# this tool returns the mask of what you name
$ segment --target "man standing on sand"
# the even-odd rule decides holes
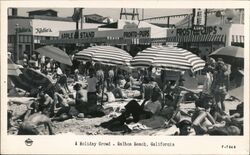
[[[95,74],[95,72],[94,68],[90,68],[89,71],[89,77],[87,79],[87,85],[88,83],[87,90],[87,98],[88,104],[92,106],[97,105],[97,89],[99,81],[98,80],[95,76],[94,72]]]
[[[219,58],[217,64],[217,65],[215,69],[214,75],[214,79],[211,87],[213,95],[214,95],[215,99],[216,105],[220,110],[221,113],[224,113],[225,111],[225,105],[224,103],[225,97],[228,91],[229,87],[229,79],[230,71],[223,61],[223,60]]]

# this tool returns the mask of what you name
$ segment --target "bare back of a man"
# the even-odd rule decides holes
[[[44,125],[46,129],[47,126],[48,128],[50,136],[51,135],[55,134],[54,133],[52,128],[52,124],[50,118],[43,114],[37,113],[35,113],[31,115],[26,119],[25,119],[20,128],[18,134],[21,135],[39,135],[40,133],[37,128],[38,128],[39,125]]]

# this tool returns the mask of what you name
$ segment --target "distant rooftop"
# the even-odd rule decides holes
[[[52,9],[41,9],[39,10],[28,11],[27,13],[34,12],[44,12],[49,11],[56,12],[58,12]]]
[[[60,17],[46,16],[35,15],[33,16],[28,17],[24,16],[8,16],[8,19],[37,19],[44,20],[59,21],[64,21],[73,22],[72,18],[70,17]]]
[[[87,14],[89,15],[84,15],[85,19],[85,22],[90,23],[103,23],[103,22],[106,18],[98,14]]]
[[[48,16],[57,17],[57,11],[56,11],[52,9],[44,9],[42,10],[38,10],[30,11],[28,12],[29,16],[37,16],[35,15],[44,16]]]

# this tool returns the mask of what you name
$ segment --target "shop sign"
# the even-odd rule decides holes
[[[87,38],[94,38],[96,34],[96,32],[94,31],[84,31],[80,30],[78,33],[79,38],[78,36],[78,38],[82,39]],[[76,38],[76,34],[77,35],[75,31],[63,31],[61,32],[60,33],[60,38],[65,39],[72,39]]]
[[[51,28],[41,27],[43,28],[35,28],[35,34],[47,33],[52,32]]]
[[[208,27],[204,27],[201,29],[202,28],[197,29],[191,28],[177,28],[176,33],[177,36],[181,36],[194,35],[214,35],[218,34],[218,32],[222,30],[222,27],[214,26],[210,26]]]
[[[150,28],[142,28],[140,29],[124,29],[123,36],[125,38],[149,38],[150,36]]]

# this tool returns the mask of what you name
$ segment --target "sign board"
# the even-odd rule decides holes
[[[78,34],[80,39],[89,38],[106,38],[104,37],[111,38],[123,38],[128,39],[137,38],[150,38],[151,34],[151,29],[149,28],[129,28],[131,29],[126,29],[110,30],[106,30],[98,31],[98,29],[85,29],[79,30],[79,34]],[[74,39],[76,34],[74,33],[77,31],[73,30],[69,30],[71,31],[60,31],[59,33],[59,37],[62,39]]]
[[[131,28],[129,29],[124,29],[123,32],[123,37],[126,38],[150,38],[151,34],[151,29],[149,28]]]
[[[78,35],[80,39],[89,38],[94,38],[96,37],[97,29],[83,29],[78,31]],[[59,33],[59,37],[62,39],[73,39],[77,36],[74,35],[76,35],[76,31],[75,30],[71,30],[69,31],[60,31]]]
[[[221,25],[217,26],[211,26],[200,28],[198,28],[194,29],[190,27],[189,28],[185,28],[169,29],[167,32],[167,37],[181,36],[198,35],[224,35],[228,33],[229,27],[228,27],[224,25]]]
[[[75,23],[71,22],[61,21],[43,20],[37,19],[33,19],[31,22],[33,29],[33,35],[38,36],[49,36],[58,37],[59,35],[59,31],[68,30],[74,29],[75,27]]]

